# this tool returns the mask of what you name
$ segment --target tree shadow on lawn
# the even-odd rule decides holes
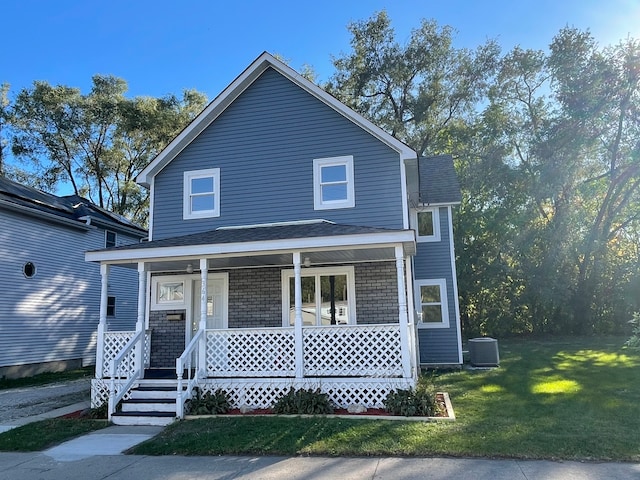
[[[640,356],[637,352],[621,349],[624,339],[604,341],[594,338],[558,342],[554,341],[508,340],[501,347],[501,367],[490,371],[467,371],[441,375],[438,381],[451,394],[461,435],[454,440],[460,450],[483,452],[488,455],[540,458],[639,460],[640,454],[637,433],[640,429],[640,404],[636,400],[640,395]]]

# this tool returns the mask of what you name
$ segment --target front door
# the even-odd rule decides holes
[[[209,278],[207,284],[207,329],[220,329],[227,328],[227,282],[226,275],[222,277]],[[201,289],[201,280],[193,280],[192,299],[193,303],[192,308],[191,330],[192,334],[198,330],[201,314],[201,299],[200,295]]]

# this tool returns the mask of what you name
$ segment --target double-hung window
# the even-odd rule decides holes
[[[105,230],[105,248],[113,247],[116,246],[117,240],[117,236],[115,232],[107,230]]]
[[[184,172],[184,184],[183,219],[193,219],[215,217],[220,216],[220,169],[217,168],[202,170]]]
[[[441,240],[440,229],[440,225],[439,208],[424,208],[413,211],[413,218],[414,228],[417,233],[417,242],[435,242]]]
[[[430,328],[449,328],[449,318],[447,296],[446,279],[430,279],[428,280],[416,280],[415,284],[416,292],[416,305],[418,308],[418,322],[419,326]]]
[[[322,158],[313,160],[314,198],[314,210],[346,208],[354,207],[355,203],[353,161],[353,156],[342,156],[338,157]]]
[[[301,271],[302,305],[302,317],[303,325],[312,326],[324,326],[352,324],[356,324],[354,268],[350,266],[342,267],[318,268],[306,268]],[[282,271],[283,311],[283,326],[291,326],[295,324],[295,278],[293,270]]]

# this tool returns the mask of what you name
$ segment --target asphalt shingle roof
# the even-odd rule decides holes
[[[427,204],[435,204],[458,203],[461,201],[461,195],[460,188],[454,167],[452,158],[449,154],[430,157],[423,157],[419,158],[420,202]]]

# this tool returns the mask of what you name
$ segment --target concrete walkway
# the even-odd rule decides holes
[[[83,479],[136,480],[159,479],[165,480],[210,479],[333,479],[408,480],[412,479],[533,480],[559,480],[640,479],[640,464],[624,463],[595,463],[449,458],[396,458],[272,457],[240,456],[202,457],[167,456],[159,457],[121,455],[123,451],[158,434],[163,427],[139,427],[111,426],[66,442],[43,452],[27,453],[0,453],[0,480],[42,480]],[[89,407],[86,401],[28,416],[6,415],[0,431],[41,419],[56,417]],[[42,393],[31,393],[33,399]]]

